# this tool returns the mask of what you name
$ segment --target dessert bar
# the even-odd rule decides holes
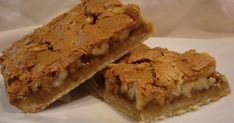
[[[228,82],[224,75],[216,71],[216,60],[207,53],[198,53],[194,50],[187,51],[181,54],[176,52],[161,48],[155,48],[153,49],[145,49],[139,52],[135,51],[126,56],[119,61],[110,65],[102,71],[98,73],[85,84],[85,88],[94,95],[102,99],[121,112],[138,121],[148,122],[160,120],[167,117],[182,114],[191,110],[195,110],[200,106],[218,100],[223,96],[230,94]]]
[[[0,58],[1,69],[10,103],[14,105],[25,112],[37,112],[42,110],[65,94],[78,86],[83,82],[93,76],[96,72],[101,70],[111,63],[125,54],[135,46],[149,37],[153,30],[152,24],[143,19],[138,6],[133,4],[123,5],[117,0],[82,0],[80,4],[79,4],[69,11],[57,17],[47,24],[37,29],[32,33],[17,41],[9,48],[5,50]]]

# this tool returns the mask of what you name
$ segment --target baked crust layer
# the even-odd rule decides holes
[[[0,59],[2,74],[4,78],[7,92],[11,104],[15,105],[22,110],[26,112],[35,112],[40,111],[69,91],[73,89],[100,70],[126,53],[140,42],[149,37],[153,30],[151,24],[143,20],[139,12],[138,6],[134,5],[123,5],[117,0],[83,0],[81,3],[69,11],[54,19],[46,25],[37,29],[32,33],[20,40],[15,42],[11,47],[4,51]]]
[[[141,52],[134,53],[129,56],[120,62],[109,66],[103,71],[98,73],[87,83],[86,88],[93,94],[105,100],[118,110],[139,121],[153,121],[162,119],[166,117],[181,114],[195,109],[201,105],[220,99],[223,96],[230,94],[229,86],[226,78],[221,74],[215,71],[215,59],[206,53],[198,53],[194,50],[190,50],[182,54],[160,48],[156,48],[154,49],[148,49]]]

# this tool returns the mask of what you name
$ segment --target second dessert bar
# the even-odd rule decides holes
[[[126,114],[136,120],[145,122],[156,121],[171,116],[182,114],[188,111],[195,110],[200,106],[219,99],[223,96],[230,94],[230,90],[227,79],[221,74],[215,70],[216,66],[215,59],[206,53],[197,53],[194,49],[181,54],[173,51],[169,51],[166,49],[159,48],[149,49],[141,48],[140,51],[135,51],[129,55],[123,58],[118,62],[111,65],[101,72],[97,73],[91,80],[85,83],[85,87],[93,94],[103,99],[116,109]]]

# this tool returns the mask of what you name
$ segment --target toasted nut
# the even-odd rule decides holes
[[[106,41],[106,43],[103,43],[94,47],[91,51],[91,54],[95,56],[103,55],[104,54],[108,51],[109,47],[109,45]]]
[[[113,13],[115,14],[119,14],[124,12],[124,9],[120,7],[114,7],[112,10]]]
[[[208,79],[210,83],[211,81],[211,85],[212,84],[216,82],[216,79],[213,77],[209,77]]]
[[[122,41],[126,40],[129,36],[130,30],[126,30],[122,32],[114,35],[112,38],[112,40],[118,41]]]
[[[63,84],[64,80],[66,79],[68,75],[67,71],[63,71],[59,73],[58,77],[54,82],[54,87],[57,87]]]
[[[41,86],[40,83],[35,83],[31,85],[31,88],[33,92],[37,92],[38,91],[40,86]]]
[[[182,87],[181,94],[187,96],[187,97],[191,97],[192,96],[191,94],[192,90],[200,90],[207,89],[214,83],[210,82],[209,81],[207,78],[202,77],[197,80],[189,83],[184,84]]]
[[[93,23],[94,22],[94,18],[92,16],[88,16],[86,20],[88,23]]]
[[[38,52],[43,51],[47,49],[47,47],[43,46],[39,46],[41,47],[32,47],[30,50],[34,52]]]

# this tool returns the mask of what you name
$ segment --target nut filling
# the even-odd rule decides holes
[[[102,55],[106,53],[107,53],[107,52],[109,48],[109,44],[107,43],[103,43],[99,45],[98,45],[93,48],[92,47],[91,54],[92,55],[97,56]]]
[[[133,54],[127,59],[123,62],[116,64],[111,65],[104,71],[106,93],[112,93],[118,96],[123,96],[133,103],[138,110],[142,110],[147,104],[154,103],[161,106],[168,102],[176,100],[176,97],[184,96],[188,98],[192,98],[193,92],[206,90],[214,86],[218,83],[214,77],[215,71],[215,62],[214,58],[205,53],[197,53],[194,49],[181,54],[164,49],[160,48],[154,48],[156,49],[151,49],[144,52]]]

